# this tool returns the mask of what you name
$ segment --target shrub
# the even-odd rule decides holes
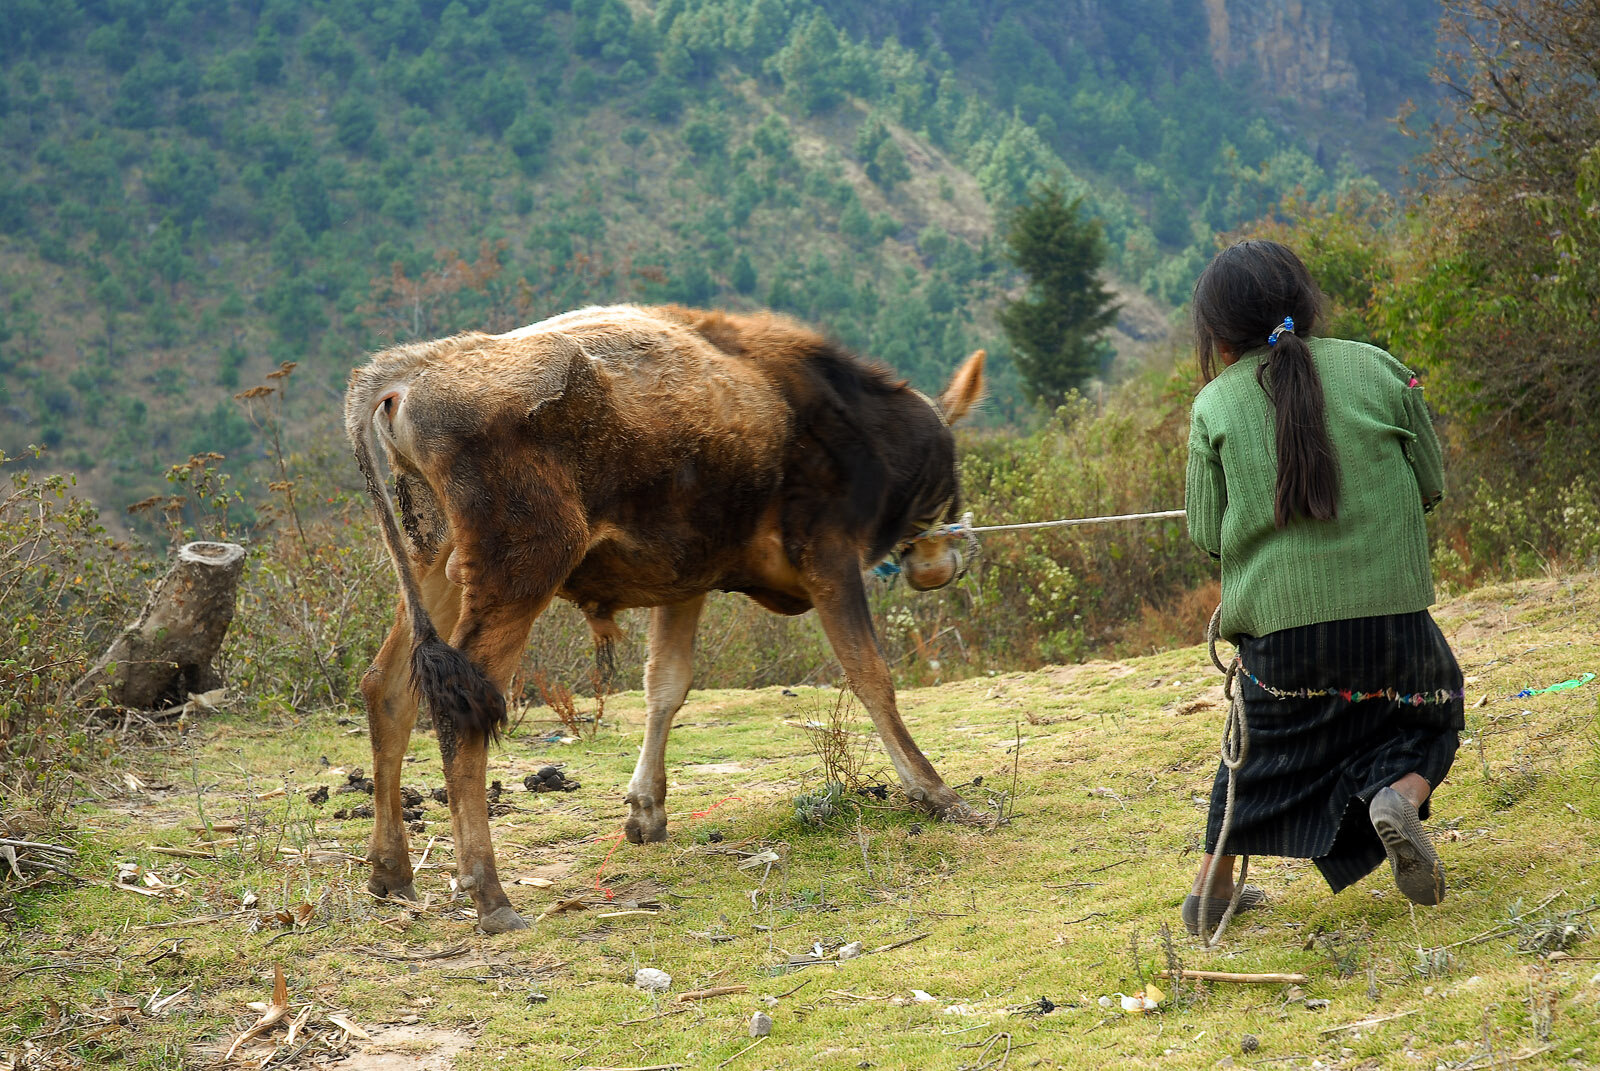
[[[25,801],[47,812],[61,802],[83,761],[108,754],[106,737],[70,694],[73,687],[119,627],[131,617],[144,593],[143,582],[157,567],[113,543],[100,524],[96,508],[75,495],[72,476],[38,473],[21,459],[0,455],[0,471],[8,477],[0,487],[0,793],[14,806]],[[31,459],[36,464],[44,452],[35,450]]]

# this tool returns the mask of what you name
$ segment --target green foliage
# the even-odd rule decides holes
[[[796,820],[804,826],[821,829],[843,813],[844,787],[838,782],[830,781],[820,788],[800,793],[794,798],[794,812]]]
[[[1032,396],[1053,406],[1102,370],[1104,356],[1100,336],[1115,320],[1117,307],[1098,276],[1106,251],[1099,221],[1083,219],[1082,198],[1068,201],[1065,189],[1058,183],[1045,183],[1009,217],[1006,239],[1012,260],[1030,281],[1026,297],[1006,304],[997,316],[1015,350],[1014,359]]]
[[[548,151],[555,132],[553,121],[541,110],[532,109],[522,112],[506,131],[505,141],[515,155],[524,174],[529,177],[536,176],[548,161]]]
[[[72,476],[38,473],[31,467],[44,453],[34,449],[28,459],[9,458],[0,452],[0,470],[7,478],[0,492],[0,614],[0,783],[49,808],[62,803],[86,761],[107,755],[109,740],[79,707],[71,689],[136,608],[153,563],[137,563],[108,537],[92,504],[77,497]]]
[[[833,109],[844,99],[847,80],[845,50],[835,26],[823,13],[815,12],[799,22],[787,45],[772,60],[771,68],[782,80],[787,98],[805,115],[813,115]]]

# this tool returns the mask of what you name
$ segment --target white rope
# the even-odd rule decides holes
[[[1207,867],[1197,911],[1201,936],[1205,933],[1207,908],[1212,899],[1218,860],[1225,856],[1225,845],[1233,820],[1237,772],[1247,757],[1249,740],[1241,687],[1236,687],[1236,675],[1241,661],[1237,656],[1225,667],[1216,653],[1221,607],[1219,603],[1207,628],[1208,649],[1214,665],[1225,675],[1224,694],[1229,704],[1221,746],[1221,759],[1228,776],[1223,817],[1218,838]],[[1250,859],[1248,855],[1242,857],[1241,866],[1230,901],[1214,932],[1206,942],[1206,948],[1215,948],[1240,904]]]
[[[1186,516],[1186,510],[1179,509],[1157,512],[1056,520],[1002,525],[967,527],[966,530],[976,533],[1077,526],[1137,520],[1164,519],[1180,518]]]

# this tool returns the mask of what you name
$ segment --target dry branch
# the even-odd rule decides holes
[[[680,994],[676,999],[681,1003],[712,998],[720,996],[740,994],[748,991],[748,985],[739,984],[733,985],[713,987],[702,990],[691,991]]]
[[[1296,973],[1264,973],[1254,974],[1222,972],[1205,970],[1184,969],[1175,973],[1182,979],[1239,983],[1292,984],[1306,984],[1309,980],[1308,976]],[[1172,977],[1174,972],[1166,970],[1154,972],[1159,977]]]

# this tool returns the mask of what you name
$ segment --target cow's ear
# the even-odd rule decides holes
[[[555,332],[536,337],[540,356],[526,365],[526,372],[518,384],[521,404],[530,418],[544,404],[563,396],[569,389],[575,376],[581,376],[588,371],[588,358],[576,341],[566,334]]]
[[[954,424],[967,414],[981,399],[984,393],[983,370],[987,352],[980,349],[970,355],[957,370],[940,399],[940,405],[948,423]]]

